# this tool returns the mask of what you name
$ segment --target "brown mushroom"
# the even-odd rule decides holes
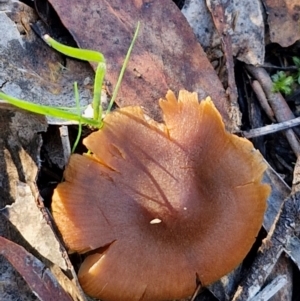
[[[140,107],[129,107],[116,110],[105,118],[103,128],[84,139],[84,143],[93,154],[72,155],[65,173],[65,182],[58,185],[53,197],[52,209],[54,218],[68,248],[79,253],[89,252],[79,271],[80,283],[87,294],[109,301],[162,300],[185,298],[194,292],[197,277],[203,286],[210,284],[236,267],[244,258],[254,242],[262,223],[270,187],[260,182],[266,167],[262,157],[249,141],[226,132],[221,117],[209,98],[198,103],[197,94],[180,90],[178,102],[173,93],[169,91],[165,100],[161,100],[160,105],[164,115],[164,124],[160,124],[146,117]]]

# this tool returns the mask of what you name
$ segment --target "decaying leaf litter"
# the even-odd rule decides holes
[[[270,84],[269,72],[273,72],[269,64],[285,67],[290,64],[289,59],[285,57],[282,49],[275,48],[274,53],[270,52],[264,53],[265,48],[261,46],[264,39],[270,49],[269,40],[277,42],[283,46],[290,46],[299,34],[299,28],[288,21],[297,22],[298,7],[296,3],[276,1],[271,5],[266,5],[269,19],[264,20],[261,3],[251,1],[251,10],[248,1],[243,5],[257,17],[256,22],[252,22],[252,26],[257,29],[257,34],[248,39],[254,43],[245,44],[237,38],[239,29],[245,29],[246,16],[244,17],[242,9],[233,1],[225,5],[216,1],[207,1],[206,5],[208,14],[204,19],[214,25],[205,25],[201,27],[216,26],[215,36],[222,36],[221,43],[214,41],[213,47],[203,43],[203,46],[218,73],[225,87],[224,91],[214,71],[204,57],[202,62],[196,61],[200,58],[193,58],[195,53],[199,53],[199,57],[203,56],[199,46],[195,46],[194,53],[184,57],[173,51],[174,46],[179,46],[183,35],[191,38],[190,29],[180,13],[171,2],[165,1],[165,10],[160,9],[159,13],[167,13],[170,26],[167,30],[173,33],[174,28],[182,27],[182,32],[176,32],[176,41],[169,40],[170,36],[165,33],[154,35],[165,27],[165,19],[160,15],[152,24],[151,30],[154,36],[150,43],[145,37],[141,42],[142,51],[137,49],[137,59],[133,56],[131,62],[136,64],[128,67],[129,85],[131,81],[138,82],[139,93],[145,89],[145,97],[126,97],[130,90],[126,88],[126,78],[117,104],[122,106],[126,100],[137,100],[146,99],[151,104],[143,103],[148,113],[158,119],[156,105],[157,99],[165,95],[167,87],[177,91],[182,88],[197,91],[201,97],[215,93],[219,93],[214,100],[226,99],[216,105],[222,114],[228,128],[237,130],[240,126],[241,120],[235,104],[238,91],[241,110],[248,101],[248,110],[242,110],[244,119],[243,126],[255,124],[255,127],[260,127],[269,122],[264,119],[259,120],[258,116],[261,112],[261,108],[255,105],[253,96],[249,90],[244,90],[239,86],[240,78],[236,77],[234,82],[233,71],[242,73],[244,84],[255,79],[261,86],[263,91],[269,99],[273,100],[274,106],[270,103],[271,107],[278,122],[293,118],[284,101],[284,97],[277,93],[273,93]],[[258,147],[265,156],[281,175],[281,178],[269,168],[266,175],[266,181],[272,185],[272,194],[269,200],[269,207],[265,217],[264,226],[269,233],[263,247],[264,253],[260,253],[254,261],[251,272],[243,271],[246,275],[244,287],[236,290],[241,278],[237,273],[233,273],[212,286],[209,290],[220,300],[247,300],[252,298],[247,292],[254,292],[251,288],[255,287],[257,293],[264,284],[266,290],[261,292],[265,299],[259,300],[267,300],[276,290],[281,289],[271,300],[297,300],[297,290],[292,280],[292,273],[298,273],[296,268],[291,273],[292,260],[297,264],[298,253],[297,220],[298,200],[297,196],[298,172],[297,163],[295,169],[295,175],[293,179],[294,194],[283,204],[283,200],[290,194],[289,186],[282,180],[282,173],[290,186],[293,182],[288,177],[293,169],[291,162],[297,162],[293,152],[298,156],[298,146],[297,131],[290,130],[285,132],[287,140],[281,137],[281,132],[271,139],[256,138]],[[63,68],[64,64],[58,63],[55,58],[56,54],[39,41],[30,29],[29,23],[36,21],[37,17],[32,10],[21,3],[15,2],[12,10],[8,9],[12,2],[1,4],[2,11],[0,15],[1,21],[6,27],[5,35],[0,37],[1,86],[3,91],[17,97],[33,100],[44,98],[49,99],[51,104],[62,105],[58,103],[51,103],[57,94],[64,101],[69,98],[72,102],[72,82],[79,79],[72,78],[74,74],[80,76],[81,72],[70,72],[71,78],[67,76],[72,65],[78,69],[86,68],[91,75],[82,75],[81,80],[83,84],[78,86],[88,88],[82,98],[88,101],[90,97],[93,75],[88,66],[83,64],[79,67],[80,63],[67,59],[67,68]],[[104,53],[112,71],[108,73],[107,89],[109,94],[115,83],[116,73],[120,67],[130,41],[130,34],[124,35],[125,42],[115,34],[126,31],[123,24],[134,26],[136,15],[147,24],[150,15],[155,20],[156,12],[156,2],[138,3],[133,8],[131,2],[114,3],[109,7],[104,8],[103,12],[118,12],[121,23],[121,29],[117,31],[118,21],[114,20],[114,32],[110,35],[112,29],[110,25],[112,21],[108,20],[104,26],[95,26],[94,22],[98,22],[97,16],[101,10],[97,12],[96,6],[90,5],[91,11],[88,11],[90,25],[93,30],[97,28],[104,37],[100,41],[106,40],[106,43],[96,46],[97,39],[85,40],[86,25],[79,26],[69,14],[63,14],[63,2],[57,3],[51,1],[62,21],[72,34],[78,45],[98,49]],[[6,138],[2,138],[7,144],[2,147],[6,165],[1,168],[9,175],[9,182],[4,185],[3,198],[6,202],[1,205],[2,209],[10,199],[10,205],[17,200],[16,190],[20,181],[29,185],[36,200],[38,191],[34,185],[37,168],[32,170],[33,174],[29,177],[27,173],[28,155],[39,167],[39,148],[42,143],[36,132],[41,132],[41,128],[32,133],[24,130],[25,119],[21,118],[22,123],[17,123],[14,114],[22,114],[10,109],[6,123],[11,124],[16,130],[8,130]],[[231,51],[240,60],[249,63],[263,65],[259,68],[248,66],[248,74],[232,65],[238,63],[232,60]],[[279,274],[268,277],[271,270],[265,270],[265,274],[260,274],[257,267],[272,266],[276,263],[280,265]],[[186,74],[191,66],[195,67],[198,77],[189,76],[195,82],[189,83],[184,81],[182,73]],[[196,4],[191,1],[186,1],[183,11],[198,37],[205,36],[197,33],[197,29],[189,19],[186,12]],[[68,284],[66,290],[72,293],[73,299],[80,298],[85,298],[80,291],[75,293],[77,285]],[[18,287],[15,292],[6,289],[4,300],[13,300],[20,292]],[[14,270],[10,267],[12,277],[8,273],[3,283],[12,285],[16,276]],[[275,27],[278,10],[288,25]],[[289,55],[297,54],[297,43],[287,50]],[[150,50],[162,39],[166,43],[159,43],[158,54]],[[150,65],[146,71],[139,66],[145,61],[151,61]],[[271,29],[270,34],[263,29],[267,21]],[[22,245],[21,238],[9,237],[8,238]],[[148,52],[143,60],[143,45],[147,45]],[[189,39],[178,49],[182,49],[193,42]],[[296,101],[291,107],[294,114],[298,111]],[[188,13],[197,17],[198,7]],[[110,45],[122,45],[121,50],[113,51],[114,47]],[[289,233],[282,232],[282,224],[286,225]],[[259,145],[273,145],[267,151]],[[282,243],[278,246],[271,243],[273,239]],[[74,4],[77,14],[84,13]],[[173,83],[169,72],[175,72]],[[151,89],[150,93],[151,97],[147,98],[147,88]],[[33,138],[40,142],[36,145],[31,142]],[[205,297],[203,294],[196,298],[203,301]],[[273,222],[278,219],[277,227],[272,227]],[[43,300],[49,300],[50,296],[39,297]],[[52,65],[47,59],[51,57],[54,57]],[[275,41],[272,27],[276,30],[276,39]],[[37,71],[37,64],[41,64],[41,71]],[[84,15],[79,15],[79,20],[85,20]],[[30,297],[30,289],[26,288],[31,301],[34,297]],[[170,68],[174,65],[179,68],[174,71]],[[69,92],[62,92],[61,88],[69,89]],[[289,25],[289,32],[282,29]],[[154,62],[161,67],[154,69]],[[160,85],[151,83],[157,79]],[[3,231],[3,236],[7,236],[7,229]],[[161,72],[154,76],[153,70]],[[292,150],[285,144],[289,141]],[[42,56],[40,60],[37,59],[39,52]],[[282,144],[285,146],[278,149],[278,144]],[[164,64],[171,69],[164,70]],[[287,254],[290,260],[283,260]],[[115,54],[113,61],[108,59]],[[226,98],[225,89],[230,96]],[[170,58],[175,56],[176,60],[172,61]],[[14,26],[11,19],[19,26]],[[208,30],[209,35],[212,35],[212,30]],[[110,52],[106,52],[105,47],[108,47]],[[277,216],[282,210],[283,215]],[[225,55],[220,55],[223,49]],[[146,74],[152,74],[149,79]],[[14,173],[16,178],[10,178]],[[10,229],[10,233],[13,233],[14,229]],[[290,296],[294,290],[294,297]],[[290,44],[283,43],[288,40]],[[50,55],[45,55],[48,50]],[[181,56],[176,58],[176,53]],[[227,58],[227,64],[223,61]],[[10,198],[4,197],[9,194]],[[161,27],[158,22],[162,22]],[[42,46],[44,50],[40,52]],[[56,89],[52,88],[52,83]],[[259,278],[259,283],[255,282]],[[42,241],[41,237],[38,242]],[[11,57],[13,53],[15,57]]]

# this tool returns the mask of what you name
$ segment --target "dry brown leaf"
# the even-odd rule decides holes
[[[140,105],[144,107],[151,116],[157,119],[161,119],[160,111],[157,104],[157,99],[166,93],[169,88],[177,92],[183,88],[197,92],[200,100],[210,94],[226,123],[230,128],[227,99],[223,88],[216,74],[183,15],[171,0],[156,1],[126,0],[99,1],[93,0],[86,2],[78,0],[72,2],[60,0],[49,0],[57,12],[65,26],[70,32],[80,47],[98,50],[103,53],[107,60],[107,74],[106,78],[114,87],[138,21],[142,22],[138,38],[135,44],[121,87],[118,97],[116,101],[119,106]]]
[[[32,187],[36,178],[40,159],[39,155],[40,151],[41,141],[40,133],[46,130],[46,122],[44,117],[15,110],[8,110],[0,109],[0,183],[0,210],[7,205],[12,204],[18,195],[17,183],[21,181],[25,182]],[[0,255],[0,300],[11,301],[16,301],[21,294],[23,301],[31,301],[36,300],[30,289],[19,275],[6,259]],[[2,214],[0,214],[0,235],[19,243],[24,242],[20,238],[20,234],[15,230]]]
[[[17,228],[20,233],[32,247],[42,255],[53,263],[59,265],[62,269],[67,270],[66,262],[61,253],[61,246],[57,238],[54,234],[52,229],[42,214],[41,210],[37,206],[37,204],[29,185],[19,182],[16,186],[17,196],[14,203],[12,205],[8,205],[3,209],[0,210],[1,213],[5,215],[8,220]]]
[[[116,110],[105,118],[103,128],[85,139],[84,143],[94,154],[85,156],[73,155],[64,175],[66,182],[59,185],[54,194],[52,209],[55,220],[69,248],[82,253],[92,251],[80,268],[79,278],[84,290],[89,294],[105,300],[165,300],[186,297],[194,292],[197,277],[204,286],[216,280],[237,266],[249,251],[262,224],[269,187],[260,183],[266,166],[260,154],[254,150],[252,144],[247,140],[225,132],[221,117],[209,100],[198,103],[196,93],[181,91],[178,102],[173,93],[169,92],[164,100],[160,101],[165,123],[161,124],[147,118],[140,107],[129,107]]]
[[[287,47],[291,45],[300,39],[300,26],[299,22],[300,14],[300,4],[298,0],[265,0],[263,1],[267,11],[269,28],[270,32],[270,38],[273,43],[278,43],[283,47]]]
[[[64,291],[48,269],[45,266],[45,265],[22,247],[9,240],[5,239],[6,238],[0,236],[0,254],[6,258],[14,267],[21,275],[30,287],[35,295],[42,301],[72,301],[71,297]]]

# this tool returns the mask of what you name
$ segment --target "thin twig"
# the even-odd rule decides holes
[[[233,24],[232,23],[231,17],[226,10],[229,2],[226,2],[218,0],[217,1],[207,0],[206,4],[211,14],[214,24],[219,35],[221,39],[223,52],[226,59],[227,81],[228,87],[226,88],[226,92],[229,98],[231,106],[230,113],[231,117],[236,119],[237,126],[240,126],[241,122],[241,118],[238,103],[238,95],[236,83],[235,79],[233,54],[232,45],[231,33]]]
[[[265,69],[257,67],[251,65],[247,65],[246,68],[251,74],[255,78],[258,80],[262,87],[268,101],[273,110],[277,120],[280,122],[282,122],[296,118],[293,113],[280,93],[275,93],[272,91],[273,83],[269,75]],[[296,132],[299,137],[300,135],[300,129],[295,127],[293,130],[289,129],[285,132],[286,137],[292,149],[296,156],[300,155],[300,144],[295,134]]]
[[[300,125],[300,117],[298,117],[291,120],[285,121],[280,123],[269,125],[262,127],[254,129],[248,130],[250,131],[244,131],[240,132],[242,136],[249,139],[252,138],[266,135],[274,133],[280,131],[284,130]]]
[[[297,71],[299,68],[295,66],[278,66],[270,64],[266,64],[268,63],[261,65],[259,65],[259,67],[264,68],[270,69],[274,69],[286,71]]]
[[[71,148],[69,139],[68,128],[68,127],[64,125],[60,127],[59,128],[60,134],[63,150],[64,159],[64,163],[66,166],[68,162],[71,154]]]
[[[252,88],[256,95],[258,100],[259,101],[261,106],[264,110],[272,122],[275,122],[274,113],[272,109],[269,104],[264,92],[260,84],[257,80],[255,80],[251,82],[251,84]]]
[[[190,301],[194,301],[198,295],[202,287],[201,283],[199,283],[196,288],[194,294],[192,296]]]
[[[295,118],[294,114],[293,113],[280,93],[275,93],[272,91],[273,87],[273,83],[268,73],[263,68],[259,68],[251,65],[247,65],[246,68],[251,74],[252,76],[258,80],[261,85],[266,96],[275,114],[277,120],[280,122],[286,121]],[[297,132],[298,136],[300,133],[300,129],[298,129]]]
[[[287,279],[286,275],[282,275],[278,276],[269,284],[258,294],[253,298],[249,301],[267,301],[273,297],[277,292],[287,284]]]

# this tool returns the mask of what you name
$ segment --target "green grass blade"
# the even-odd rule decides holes
[[[96,51],[85,49],[79,49],[64,45],[58,42],[52,38],[48,35],[44,35],[44,39],[48,45],[49,45],[59,52],[70,57],[86,61],[100,62],[105,63],[105,59],[102,53]]]
[[[83,117],[77,114],[53,107],[36,104],[13,97],[0,92],[0,99],[6,100],[9,103],[15,106],[28,111],[35,113],[49,116],[61,119],[71,120],[74,121],[81,122],[88,125],[99,128],[102,126],[102,123],[97,120],[95,120]]]
[[[74,153],[76,148],[78,145],[79,141],[81,137],[82,131],[82,125],[81,121],[82,117],[81,114],[79,98],[79,94],[78,89],[77,82],[74,82],[74,95],[78,112],[78,117],[79,115],[80,119],[78,126],[78,131],[75,142],[74,143],[71,151],[72,155]]]
[[[79,130],[72,152],[77,147],[81,135],[82,123],[94,127],[101,128],[103,124],[102,119],[101,94],[102,86],[106,70],[105,59],[102,53],[96,51],[85,49],[80,49],[67,46],[60,43],[51,38],[48,34],[43,37],[47,43],[62,54],[78,59],[91,62],[99,62],[96,70],[94,86],[93,104],[94,114],[94,119],[92,119],[81,116],[79,100],[79,95],[77,83],[74,83],[74,91],[76,103],[77,114],[70,112],[75,108],[62,108],[42,105],[33,103],[10,96],[0,92],[0,98],[17,107],[35,113],[50,116],[56,118],[77,121],[79,124]],[[115,88],[107,110],[106,112],[109,113],[115,100],[124,74],[136,39],[140,28],[140,24],[139,21],[132,41],[127,53]]]
[[[106,112],[107,115],[109,113],[115,100],[117,96],[118,91],[122,81],[129,59],[139,31],[140,26],[140,22],[138,22],[137,27],[135,31],[135,33],[129,48],[128,50],[119,76],[118,79],[117,83],[113,92],[113,94]]]
[[[44,38],[47,43],[59,52],[71,57],[87,61],[93,61],[99,63],[96,70],[95,75],[93,98],[94,120],[101,120],[102,116],[100,115],[101,97],[101,91],[103,82],[105,75],[106,70],[105,59],[103,55],[99,52],[91,50],[85,49],[80,49],[67,46],[60,43],[55,40],[48,35],[44,35]]]
[[[94,113],[94,120],[100,121],[102,118],[101,98],[102,86],[106,71],[106,65],[103,63],[99,63],[96,70],[94,82],[93,99],[93,103],[92,101]],[[101,115],[100,113],[101,110]]]

